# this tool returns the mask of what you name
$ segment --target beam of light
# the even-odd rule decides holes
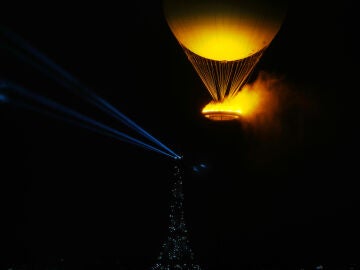
[[[118,139],[122,141],[127,142],[158,153],[177,159],[177,157],[152,146],[115,129],[110,127],[95,120],[87,116],[83,115],[76,111],[66,107],[51,100],[30,91],[29,90],[15,84],[9,83],[0,83],[0,89],[3,89],[11,91],[19,95],[27,98],[33,102],[39,103],[41,105],[50,108],[52,110],[41,109],[31,104],[14,99],[9,99],[5,94],[0,94],[0,100],[2,96],[4,101],[10,102],[16,106],[24,108],[45,114],[65,121],[71,123],[76,124],[80,126],[105,135]],[[53,110],[66,115],[71,118],[69,119],[63,116],[57,115],[50,111]]]
[[[177,157],[172,156],[165,152],[153,147],[146,144],[127,135],[115,130],[113,132],[115,133],[108,132],[104,129],[99,129],[98,126],[92,126],[88,124],[61,116],[55,114],[51,112],[21,101],[11,100],[11,104],[19,108],[30,110],[35,112],[40,113],[49,117],[64,121],[70,124],[87,129],[96,133],[110,137],[121,141],[127,143],[133,144],[158,153],[163,154],[167,156],[172,158],[177,159]]]
[[[28,53],[33,56],[48,68],[44,68],[29,57],[17,50],[15,50],[5,45],[1,45],[5,48],[9,50],[18,57],[24,61],[29,63],[42,72],[56,81],[69,90],[73,90],[77,94],[106,113],[110,115],[136,131],[143,136],[164,149],[166,151],[180,159],[181,157],[133,121],[122,113],[107,101],[100,97],[94,92],[84,85],[78,80],[55,63],[16,34],[6,29],[0,29],[5,36]],[[53,70],[55,74],[50,72],[49,69]]]

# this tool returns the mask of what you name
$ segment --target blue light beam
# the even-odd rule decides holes
[[[132,120],[122,113],[107,101],[100,97],[94,92],[84,85],[73,76],[58,65],[52,61],[38,50],[32,46],[22,38],[9,30],[1,29],[2,33],[13,42],[17,44],[21,48],[37,58],[41,62],[49,68],[57,73],[57,75],[52,74],[51,72],[20,52],[3,45],[7,49],[24,61],[31,64],[45,74],[55,80],[69,90],[73,90],[83,98],[100,109],[136,131],[143,136],[178,158],[179,160],[181,157],[137,124]],[[62,79],[57,76],[58,75],[62,76]],[[67,79],[67,84],[63,81]]]
[[[33,93],[27,89],[15,84],[11,83],[0,83],[0,89],[4,89],[9,90],[13,92],[54,110],[67,115],[74,119],[76,119],[79,121],[72,120],[62,116],[56,115],[50,111],[30,104],[11,98],[3,94],[0,94],[0,101],[3,100],[17,106],[39,112],[65,121],[71,123],[76,124],[80,126],[91,130],[120,140],[124,142],[132,143],[133,144],[158,153],[163,154],[167,156],[172,158],[177,159],[177,157],[170,154],[141,141],[130,136],[113,128],[99,122],[76,111],[66,107],[40,95]]]

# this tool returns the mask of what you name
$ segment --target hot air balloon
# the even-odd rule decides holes
[[[212,102],[220,103],[235,96],[247,82],[254,68],[280,29],[286,14],[286,2],[281,0],[163,0],[163,6],[165,17],[170,29],[196,71],[212,98]],[[223,106],[221,109],[202,111],[207,118],[214,120],[229,120],[237,118],[241,115],[241,111]]]

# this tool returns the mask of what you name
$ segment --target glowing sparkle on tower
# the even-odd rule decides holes
[[[181,166],[177,164],[174,168],[175,170],[172,184],[171,195],[169,221],[168,236],[166,240],[162,246],[162,250],[155,265],[150,270],[201,270],[200,266],[194,263],[194,253],[190,247],[189,240],[187,235],[188,233],[185,222],[183,206],[184,195],[183,192],[183,174]]]

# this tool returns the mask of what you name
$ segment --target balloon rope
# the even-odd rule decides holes
[[[215,84],[215,80],[213,80],[212,75],[212,70],[211,63],[210,61],[206,61],[206,59],[199,57],[191,53],[183,47],[186,54],[189,60],[192,64],[202,81],[214,100],[218,100],[218,98]]]
[[[218,61],[204,58],[193,53],[183,46],[182,47],[188,58],[210,94],[215,101],[221,101],[227,97],[232,97],[237,94],[249,79],[251,74],[266,48],[244,59],[233,61]]]

